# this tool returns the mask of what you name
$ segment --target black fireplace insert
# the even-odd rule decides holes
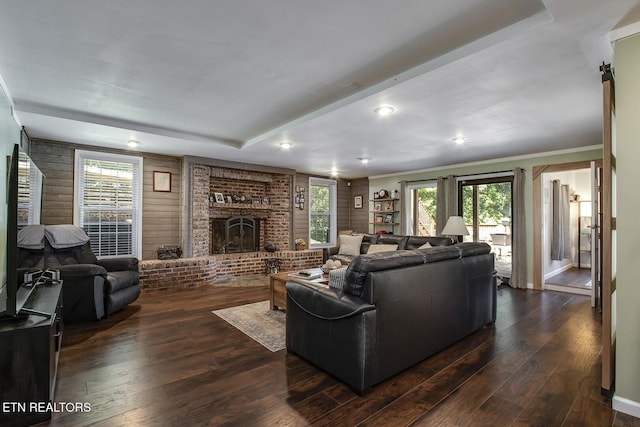
[[[227,219],[212,219],[212,253],[235,253],[259,251],[260,235],[260,224],[258,220],[245,216],[237,216]]]

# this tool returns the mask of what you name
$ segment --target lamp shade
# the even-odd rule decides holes
[[[441,234],[446,235],[458,236],[463,235],[469,235],[469,232],[465,225],[462,216],[450,216]]]

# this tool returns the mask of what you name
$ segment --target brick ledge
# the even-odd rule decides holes
[[[183,258],[171,260],[141,260],[139,264],[140,268],[140,281],[141,291],[146,292],[195,287],[213,284],[234,277],[256,274],[265,272],[264,258],[282,258],[281,271],[290,271],[307,268],[317,267],[322,264],[322,249],[294,251],[259,252],[231,254],[222,254],[190,258]]]

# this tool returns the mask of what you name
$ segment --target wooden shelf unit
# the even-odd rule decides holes
[[[380,230],[386,230],[395,233],[395,227],[401,225],[397,220],[397,216],[399,212],[396,208],[396,202],[400,199],[394,198],[375,198],[369,200],[371,209],[368,211],[372,220],[368,223],[373,226],[373,232],[375,233]],[[382,218],[382,221],[376,221],[377,218]],[[390,217],[391,221],[388,221]]]

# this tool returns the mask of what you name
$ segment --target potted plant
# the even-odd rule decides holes
[[[302,238],[299,238],[295,239],[295,249],[296,251],[305,250],[306,248],[306,241]]]

